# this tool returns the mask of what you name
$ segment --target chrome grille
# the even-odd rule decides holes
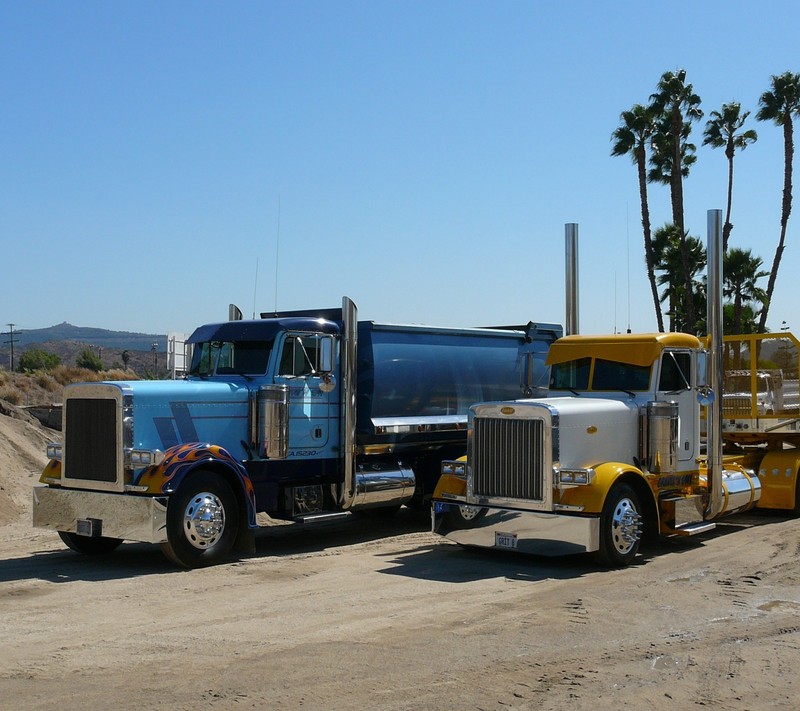
[[[473,483],[473,494],[477,496],[510,498],[528,501],[544,501],[544,472],[546,456],[544,449],[544,420],[537,419],[475,418],[471,455],[471,464]]]
[[[69,479],[110,483],[116,481],[118,452],[117,445],[117,410],[116,401],[112,399],[79,398],[73,397],[68,400],[65,407],[65,438],[64,479]]]

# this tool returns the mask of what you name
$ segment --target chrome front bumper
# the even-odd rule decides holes
[[[90,491],[44,487],[33,487],[33,527],[76,533],[91,529],[98,536],[153,543],[167,542],[166,525],[167,499]]]
[[[436,503],[433,514],[433,531],[461,545],[508,550],[546,556],[556,556],[595,551],[599,550],[599,537],[600,525],[599,518],[587,518],[565,515],[491,508],[472,528],[449,530],[445,527],[444,515],[446,504]]]

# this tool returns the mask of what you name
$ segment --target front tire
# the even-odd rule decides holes
[[[486,514],[488,509],[470,505],[462,505],[450,504],[448,510],[444,516],[446,525],[451,529],[455,530],[468,529],[475,527]]]
[[[167,514],[167,542],[161,544],[163,553],[177,565],[187,568],[207,567],[224,559],[232,550],[238,530],[239,514],[235,495],[226,481],[210,471],[200,471],[189,475],[169,502]]]
[[[595,556],[600,564],[607,567],[621,567],[629,565],[638,553],[642,535],[641,505],[638,495],[628,484],[618,483],[612,487],[604,504],[600,519],[600,546]]]
[[[105,537],[93,537],[81,536],[75,533],[58,531],[58,533],[63,542],[72,550],[83,555],[100,555],[107,554],[113,551],[122,544],[123,540],[121,539]]]

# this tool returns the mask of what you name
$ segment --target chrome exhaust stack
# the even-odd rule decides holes
[[[565,335],[579,334],[579,315],[578,296],[579,292],[578,275],[578,224],[568,222],[565,226],[566,276],[566,304]]]
[[[342,308],[343,332],[340,355],[342,384],[341,391],[342,431],[341,436],[344,473],[340,501],[342,508],[348,511],[354,502],[356,493],[355,450],[356,422],[357,333],[358,329],[356,304],[350,299],[343,296]]]
[[[709,489],[709,501],[705,519],[713,519],[723,511],[723,491],[722,482],[723,472],[722,457],[723,441],[722,436],[723,350],[722,289],[722,275],[723,255],[721,234],[722,216],[721,209],[707,211],[707,256],[708,260],[707,283],[707,321],[709,340],[708,382],[712,387],[713,399],[708,406],[707,417],[708,440],[707,447],[707,477]]]

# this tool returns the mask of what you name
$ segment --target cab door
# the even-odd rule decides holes
[[[286,332],[279,344],[277,373],[274,379],[276,384],[283,384],[289,387],[289,442],[290,456],[312,457],[321,456],[338,442],[338,388],[330,386],[335,383],[332,373],[332,364],[323,363],[327,345],[327,351],[331,352],[332,337],[328,334],[300,332]]]
[[[693,367],[692,351],[684,350],[665,349],[661,358],[657,397],[658,401],[677,402],[679,410],[678,433],[678,470],[683,471],[696,469],[695,460],[699,452],[699,415],[695,397],[694,386],[697,377]]]

